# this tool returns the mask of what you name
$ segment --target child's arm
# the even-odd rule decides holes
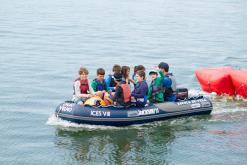
[[[165,75],[164,74],[160,69],[159,72],[160,78],[164,79]]]
[[[136,83],[133,79],[129,79],[130,82],[135,85]]]
[[[165,76],[163,72],[161,71],[159,71],[159,75],[161,76],[157,77],[157,82],[158,84],[162,84],[163,87],[163,84]]]
[[[91,84],[90,80],[88,80],[89,88],[89,92],[91,95],[95,95],[95,94],[94,90],[90,84]]]
[[[148,89],[148,99],[150,99],[152,95],[152,89],[151,84]]]
[[[75,81],[74,84],[74,91],[75,93],[74,94],[75,96],[80,98],[81,96],[80,86],[80,82],[79,81]]]
[[[94,92],[98,91],[97,90],[97,83],[93,80],[91,84],[91,86]]]

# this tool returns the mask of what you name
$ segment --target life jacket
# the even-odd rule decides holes
[[[172,84],[171,82],[171,86],[167,87],[164,88],[164,93],[166,97],[168,97],[174,95],[176,91],[176,81],[172,73],[167,73],[169,74],[165,75],[167,77],[171,80]]]
[[[96,81],[97,85],[96,91],[100,91],[107,90],[106,87],[106,83],[104,79],[103,82],[101,82],[96,79],[95,78],[95,83]]]
[[[89,88],[88,80],[87,79],[85,80],[80,80],[80,78],[79,78],[74,81],[80,81],[80,88],[81,94],[88,94]]]
[[[103,99],[98,96],[94,96],[90,98],[85,101],[84,105],[95,106],[106,106],[105,102],[103,101],[105,100],[101,100]]]
[[[147,90],[144,96],[142,97],[144,98],[135,98],[136,102],[136,106],[140,107],[144,107],[146,105],[148,98],[148,90]],[[142,83],[146,83],[146,81],[142,81],[141,83],[138,82],[135,87],[136,88],[138,88],[141,84]]]
[[[176,91],[176,81],[174,75],[171,73],[170,72],[167,76],[171,79],[172,83],[171,87],[174,92]]]
[[[155,81],[154,79],[151,83],[152,92],[152,96],[154,96],[160,92],[163,91],[163,84],[162,84],[159,86],[157,86]]]
[[[124,103],[129,103],[131,99],[131,91],[129,85],[127,83],[123,83],[122,82],[121,87],[123,91],[123,99]]]

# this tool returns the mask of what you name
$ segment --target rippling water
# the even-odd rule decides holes
[[[201,93],[198,83],[195,78],[194,73],[195,69],[203,67],[222,66],[232,66],[236,68],[246,68],[247,56],[247,1],[241,0],[232,1],[228,0],[206,0],[202,1],[192,0],[183,1],[179,0],[86,0],[82,1],[74,0],[69,1],[63,0],[44,1],[30,0],[21,1],[15,0],[10,1],[0,0],[0,91],[0,131],[0,164],[86,164],[232,164],[243,164],[247,162],[247,101],[241,99],[233,100],[208,94],[215,107],[211,116],[185,118],[123,128],[77,125],[56,119],[53,115],[55,108],[60,102],[71,98],[73,81],[76,76],[78,68],[83,65],[90,69],[90,78],[95,77],[95,72],[98,67],[103,67],[109,72],[114,63],[133,66],[137,64],[143,64],[150,70],[161,61],[166,61],[171,65],[171,69],[176,75],[179,86],[190,88],[190,94]]]

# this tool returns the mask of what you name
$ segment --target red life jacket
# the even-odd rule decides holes
[[[88,94],[89,88],[88,80],[87,79],[85,80],[80,80],[79,78],[74,81],[80,81],[80,88],[81,94]]]
[[[131,98],[131,91],[129,86],[126,82],[125,84],[121,84],[121,87],[123,91],[124,101],[124,103],[126,103],[130,102]]]

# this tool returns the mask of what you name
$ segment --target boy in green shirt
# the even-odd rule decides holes
[[[97,68],[97,75],[96,79],[93,80],[91,84],[91,85],[93,89],[95,93],[96,91],[96,94],[100,91],[104,93],[104,92],[108,92],[108,88],[104,78],[105,74],[105,70],[103,68],[99,68],[98,70]]]

